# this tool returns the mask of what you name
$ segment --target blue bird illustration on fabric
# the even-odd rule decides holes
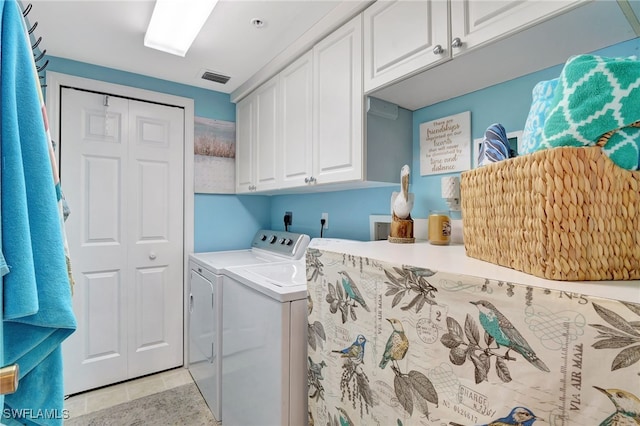
[[[358,335],[355,341],[348,347],[341,350],[332,350],[333,353],[341,353],[341,357],[351,359],[355,362],[363,362],[364,353],[365,349],[366,338],[362,335]]]
[[[342,285],[347,297],[352,300],[358,303],[368,312],[370,312],[370,310],[362,296],[358,288],[355,283],[347,273],[346,271],[341,271],[337,272],[342,276]]]
[[[640,399],[629,392],[618,389],[605,389],[594,386],[594,388],[605,394],[611,401],[615,405],[616,411],[601,422],[599,426],[636,426],[640,425]]]
[[[506,416],[481,426],[505,426],[509,425],[520,426],[531,426],[537,419],[533,412],[527,408],[523,407],[516,407],[511,410],[511,412]]]
[[[339,417],[340,425],[343,426],[355,426],[355,425],[350,418],[347,413],[344,409],[340,407],[336,407],[339,412],[340,416]]]
[[[391,323],[393,330],[387,341],[383,355],[379,367],[384,370],[389,361],[392,361],[396,369],[399,370],[397,366],[397,361],[402,360],[406,354],[409,346],[409,342],[406,336],[401,322],[394,318],[386,319]]]
[[[507,357],[509,350],[513,350],[521,355],[530,363],[539,369],[546,372],[550,371],[543,361],[539,359],[533,350],[524,338],[505,316],[491,303],[485,300],[481,300],[477,302],[469,302],[479,308],[479,319],[482,326],[489,335],[494,338],[497,344],[508,348],[506,355]]]

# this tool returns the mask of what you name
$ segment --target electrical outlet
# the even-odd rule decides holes
[[[288,211],[286,213],[285,211],[285,216],[288,216],[289,218],[289,225],[292,225],[293,221],[292,220],[292,212]]]
[[[322,213],[321,218],[325,220],[324,227],[324,229],[328,229],[329,227],[328,217],[328,213]]]

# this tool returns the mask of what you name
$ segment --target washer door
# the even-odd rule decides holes
[[[190,285],[189,316],[189,334],[190,338],[189,353],[189,370],[195,382],[216,419],[220,422],[220,361],[218,340],[220,323],[216,287],[217,283],[209,280],[194,270],[191,270]]]

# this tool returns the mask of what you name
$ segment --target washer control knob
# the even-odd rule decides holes
[[[284,243],[289,246],[293,244],[293,240],[289,238],[284,242]]]
[[[275,235],[272,235],[269,240],[270,245],[271,244],[274,244],[276,242],[277,238]]]
[[[264,234],[262,234],[260,238],[261,241],[265,241],[267,238],[268,237]]]

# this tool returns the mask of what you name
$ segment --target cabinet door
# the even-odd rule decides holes
[[[313,86],[312,51],[308,52],[280,73],[281,115],[281,133],[278,139],[280,144],[279,152],[281,160],[280,176],[282,187],[290,187],[306,185],[305,180],[311,178],[312,168],[312,112],[313,100],[312,96]]]
[[[313,177],[318,184],[362,179],[363,151],[363,103],[362,80],[362,15],[353,19],[317,44],[313,49],[314,82],[313,161]]]
[[[277,161],[277,149],[276,145],[278,128],[277,121],[279,115],[278,106],[278,80],[276,76],[258,88],[255,94],[255,137],[254,141],[255,153],[255,183],[257,191],[276,188],[277,183],[276,175]]]
[[[533,0],[511,1],[500,0],[496,1],[460,0],[451,0],[451,40],[460,39],[461,45],[452,49],[453,56],[457,55],[491,41],[497,40],[536,24],[566,11],[589,0],[563,0],[545,1]]]
[[[412,1],[400,0],[376,2],[363,12],[364,22],[364,89],[366,93],[402,77],[407,76],[419,70],[451,58],[448,40],[448,24],[449,20],[447,2],[440,0]]]
[[[250,192],[255,187],[254,168],[254,154],[253,149],[255,134],[253,112],[255,105],[253,96],[252,95],[240,101],[237,105],[236,132],[236,193]]]

